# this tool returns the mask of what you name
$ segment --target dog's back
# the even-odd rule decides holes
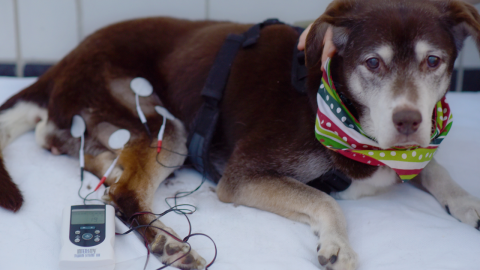
[[[89,110],[94,112],[91,116],[90,127],[104,121],[126,127],[134,133],[143,131],[143,126],[139,124],[129,84],[129,78],[144,77],[150,82],[159,98],[142,105],[147,117],[155,115],[153,107],[159,102],[170,111],[188,127],[203,102],[200,93],[216,55],[226,36],[231,33],[242,33],[252,26],[225,22],[200,21],[196,22],[167,18],[148,18],[119,23],[102,29],[89,36],[75,49],[42,76],[32,85],[11,98],[0,107],[0,139],[2,149],[22,133],[37,128],[37,143],[55,153],[76,155],[77,142],[71,138],[68,132],[73,115]],[[288,109],[294,102],[305,103],[305,98],[295,92],[290,83],[291,55],[299,34],[287,25],[276,25],[264,30],[257,45],[239,52],[230,75],[222,110],[226,116],[220,122],[215,138],[218,151],[213,153],[218,161],[226,161],[237,139],[254,127],[263,126],[272,136],[280,130],[268,130],[268,122],[276,116],[286,120],[291,116]],[[10,178],[1,160],[0,169],[0,206],[16,211],[22,204],[21,194]],[[244,124],[247,119],[256,119],[256,123],[250,123],[247,129]],[[216,162],[216,168],[221,171],[225,162]],[[268,105],[277,104],[277,100],[283,104],[282,108]],[[154,117],[148,121],[154,123],[159,120]],[[253,100],[262,102],[249,102]]]

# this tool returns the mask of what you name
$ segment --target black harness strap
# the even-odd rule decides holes
[[[332,192],[340,192],[345,190],[351,185],[352,181],[350,178],[341,172],[335,169],[332,169],[319,177],[307,183],[307,185],[311,186],[320,190],[328,194]]]
[[[201,93],[205,101],[200,108],[190,128],[190,135],[187,143],[191,162],[198,171],[214,182],[218,182],[220,176],[212,166],[209,157],[209,150],[211,145],[211,141],[215,131],[220,111],[219,104],[222,99],[224,90],[227,83],[231,67],[237,53],[241,47],[245,48],[254,45],[260,36],[261,29],[266,26],[276,24],[284,24],[276,19],[269,19],[261,23],[253,26],[241,35],[233,34],[229,34],[217,55],[210,71],[205,85]]]
[[[292,65],[291,78],[291,82],[294,87],[298,92],[302,94],[306,94],[306,87],[305,85],[307,77],[307,69],[305,65],[305,55],[304,51],[299,51],[296,45],[294,47]],[[305,29],[298,27],[293,27],[298,33],[300,36]]]
[[[225,86],[229,76],[230,68],[236,55],[244,40],[242,35],[229,34],[216,57],[214,64],[210,71],[205,85],[201,93],[204,99],[204,103],[202,104],[198,113],[192,124],[191,131],[188,142],[188,148],[190,160],[195,168],[209,179],[214,181],[218,181],[219,176],[217,172],[211,167],[209,157],[209,150],[212,138],[214,134],[219,115],[219,104],[222,99]]]
[[[269,19],[261,23],[253,26],[241,35],[233,34],[229,34],[217,55],[208,76],[204,87],[201,93],[203,97],[204,101],[191,125],[189,138],[187,142],[190,160],[197,171],[203,174],[212,181],[217,182],[221,177],[218,173],[212,166],[209,158],[211,142],[216,128],[220,112],[219,105],[223,97],[224,90],[226,86],[232,65],[238,51],[242,48],[246,48],[255,44],[260,36],[260,32],[263,27],[270,25],[283,23],[275,19]],[[351,183],[351,179],[339,171],[334,169],[309,182],[308,185],[319,189],[327,193],[334,191],[342,191],[348,188]],[[298,51],[295,45],[293,56],[292,73],[291,83],[299,93],[306,94],[305,87],[305,83],[307,75],[307,70],[305,66],[305,56],[303,51]],[[294,27],[299,34],[303,32],[302,28]]]

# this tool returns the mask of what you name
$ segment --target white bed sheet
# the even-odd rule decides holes
[[[352,247],[359,255],[359,270],[429,270],[480,270],[480,232],[458,221],[446,213],[432,196],[408,184],[401,184],[382,194],[354,201],[339,201],[348,222],[348,232]],[[76,194],[80,184],[78,160],[65,156],[55,156],[36,145],[33,132],[28,132],[3,150],[7,169],[22,192],[25,201],[23,206],[16,214],[0,208],[0,270],[22,269],[53,270],[57,269],[60,246],[60,225],[62,210],[66,205],[83,203]],[[213,190],[214,184],[207,182],[200,190],[179,202],[195,204],[199,210],[191,216],[193,231],[207,234],[215,240],[218,248],[218,257],[211,269],[274,270],[315,270],[320,268],[316,253],[317,240],[307,225],[289,220],[270,213],[242,206],[237,207],[219,202]],[[480,93],[448,93],[448,99],[453,110],[454,120],[453,129],[436,154],[437,160],[446,167],[457,182],[475,196],[480,197],[480,113]],[[115,248],[117,264],[116,270],[142,270],[145,262],[146,250],[142,243],[134,234],[126,236],[117,236]],[[162,183],[155,196],[154,210],[160,213],[168,208],[163,199],[179,191],[193,190],[201,181],[201,175],[191,169],[181,169],[168,184]],[[7,98],[35,80],[2,77],[0,81],[0,103],[4,102]],[[206,238],[191,238],[191,245],[208,261],[213,258],[213,246]],[[170,214],[162,218],[163,222],[174,229],[183,237],[187,234],[187,225],[183,217],[175,214]],[[84,186],[95,187],[98,182],[96,177],[87,173]],[[152,256],[147,269],[156,269],[162,264]],[[117,221],[117,231],[124,231],[125,227]]]

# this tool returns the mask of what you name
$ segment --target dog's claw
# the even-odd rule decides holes
[[[324,266],[328,263],[328,259],[321,255],[319,255],[318,258],[319,263],[323,266]]]
[[[332,255],[330,258],[330,263],[333,264],[335,263],[338,257],[336,255]]]
[[[168,255],[172,255],[180,251],[183,248],[180,246],[172,246],[171,244],[167,244],[169,245],[166,245],[165,250],[167,254]]]
[[[161,255],[163,255],[164,250],[167,239],[164,235],[159,235],[151,245],[151,251],[156,254]]]

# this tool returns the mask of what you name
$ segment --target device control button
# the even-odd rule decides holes
[[[95,230],[95,234],[100,234],[100,230]]]
[[[84,240],[88,240],[92,239],[93,235],[90,233],[84,233],[82,236],[82,237]]]
[[[81,239],[77,238],[73,241],[77,243],[81,241],[79,240]]]
[[[75,231],[75,234],[79,235],[81,233],[80,230],[76,230],[78,231]]]
[[[95,242],[99,242],[100,240],[100,238],[95,238],[94,240]]]

